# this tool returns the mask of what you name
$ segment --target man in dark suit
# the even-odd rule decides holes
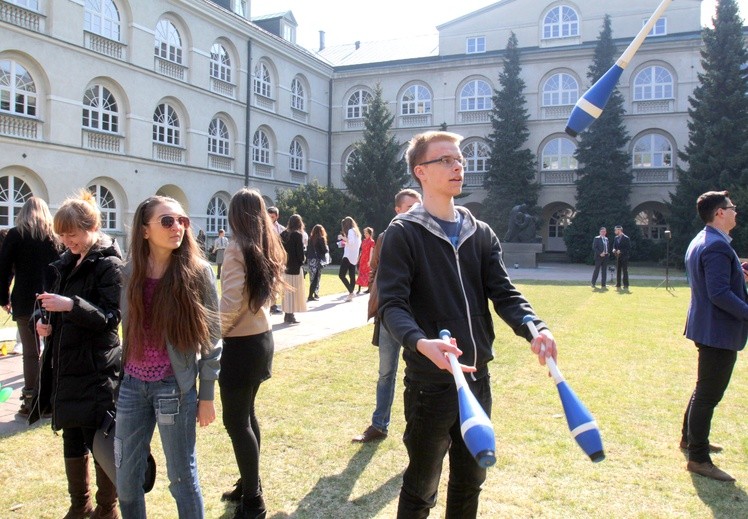
[[[714,408],[718,405],[729,383],[738,352],[743,349],[748,339],[748,292],[745,287],[748,275],[741,267],[740,260],[731,245],[730,231],[735,227],[737,207],[731,202],[728,191],[703,193],[697,200],[697,212],[706,225],[690,243],[685,258],[687,275],[691,289],[691,300],[688,312],[685,333],[687,338],[694,341],[698,349],[698,370],[696,386],[685,412],[682,431],[681,447],[688,450],[687,470],[718,481],[735,481],[732,477],[711,463],[710,453],[723,450],[719,445],[710,445],[709,435]]]
[[[601,287],[606,289],[607,269],[607,263],[609,255],[608,240],[606,236],[607,231],[605,227],[601,227],[598,235],[593,240],[592,248],[594,253],[595,265],[591,282],[592,287],[594,288],[599,274],[601,270]]]
[[[616,236],[614,240],[613,249],[613,253],[616,258],[616,288],[620,289],[622,285],[623,289],[627,290],[629,286],[628,264],[631,246],[630,238],[623,232],[622,226],[616,225],[614,231]],[[623,285],[621,283],[623,279]]]

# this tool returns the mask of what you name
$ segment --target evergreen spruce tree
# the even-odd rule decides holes
[[[483,218],[493,229],[501,239],[508,229],[508,218],[511,208],[517,205],[526,204],[530,210],[525,212],[537,212],[536,208],[539,190],[539,185],[535,179],[535,157],[529,149],[524,147],[530,134],[527,124],[529,117],[523,92],[526,85],[521,77],[520,54],[516,35],[512,32],[509,38],[503,63],[503,69],[499,76],[500,89],[496,91],[493,97],[493,108],[491,113],[492,131],[488,138],[490,149],[489,167],[485,177],[484,184],[487,194],[484,204]]]
[[[361,228],[371,225],[377,234],[384,230],[393,216],[394,196],[403,188],[410,178],[404,161],[400,157],[399,145],[390,131],[394,119],[383,100],[381,87],[377,85],[373,98],[369,105],[365,118],[365,128],[362,141],[355,143],[356,151],[346,173],[342,177],[350,194],[356,202],[356,210],[351,212],[359,215],[357,222]]]
[[[703,72],[698,74],[699,83],[689,100],[689,142],[679,156],[682,161],[688,163],[688,169],[678,168],[678,183],[675,194],[671,195],[669,223],[672,231],[672,246],[674,258],[681,263],[690,240],[704,226],[696,212],[696,201],[699,195],[710,190],[729,190],[734,203],[748,210],[748,193],[745,187],[748,183],[748,110],[747,83],[744,69],[748,56],[743,38],[742,23],[735,0],[719,0],[712,28],[705,28],[703,32],[704,48],[701,53]],[[748,223],[738,217],[738,225],[733,231],[733,245],[742,256],[748,255]]]
[[[641,236],[635,225],[629,205],[632,177],[629,167],[630,161],[626,148],[629,138],[623,123],[624,103],[623,97],[616,87],[600,117],[584,132],[580,134],[580,141],[575,156],[580,166],[577,187],[576,215],[564,232],[564,239],[570,259],[575,262],[592,261],[593,257],[591,245],[601,226],[607,227],[612,238],[612,226],[622,225],[626,233],[632,240],[632,251]],[[610,17],[606,15],[587,76],[591,85],[601,77],[614,63],[619,51],[613,43]]]

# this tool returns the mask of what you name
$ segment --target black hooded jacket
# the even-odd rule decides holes
[[[117,243],[107,236],[102,236],[77,267],[79,257],[68,250],[56,261],[48,265],[51,270],[45,278],[53,283],[45,291],[72,298],[74,305],[70,312],[51,312],[49,318],[53,333],[46,338],[42,364],[39,391],[29,419],[30,424],[37,420],[40,412],[52,411],[52,426],[55,430],[72,427],[99,427],[107,411],[114,410],[121,360],[121,351],[118,329],[120,318],[120,294],[122,287],[122,259]]]

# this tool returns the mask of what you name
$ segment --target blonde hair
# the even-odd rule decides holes
[[[22,238],[29,236],[34,239],[41,240],[48,238],[56,243],[58,241],[54,229],[53,219],[47,204],[43,199],[36,197],[30,197],[24,204],[16,218],[16,227]]]
[[[70,233],[78,230],[87,231],[98,231],[101,227],[101,214],[94,196],[88,189],[81,189],[77,194],[66,199],[56,213],[53,220],[54,224],[54,230],[57,234]]]

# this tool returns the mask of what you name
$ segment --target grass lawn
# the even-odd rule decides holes
[[[695,381],[696,350],[681,334],[690,291],[680,282],[669,292],[652,281],[646,287],[637,282],[630,293],[594,292],[587,286],[556,283],[524,283],[518,284],[554,332],[560,348],[559,368],[601,425],[607,460],[593,465],[570,437],[555,387],[523,342],[498,321],[496,326],[495,359],[491,366],[498,463],[490,469],[481,499],[480,518],[748,518],[748,368],[744,354],[740,354],[731,384],[713,420],[712,439],[727,448],[713,460],[738,480],[737,484],[719,483],[689,474],[678,446],[683,411]],[[373,408],[378,355],[370,343],[370,325],[276,354],[272,378],[262,386],[258,399],[258,414],[263,431],[261,471],[270,518],[389,518],[395,515],[400,482],[407,458],[400,438],[404,427],[400,381],[389,438],[376,445],[351,444],[350,438],[367,427]],[[0,518],[61,518],[68,506],[62,455],[62,440],[45,425],[0,441]],[[234,483],[237,473],[230,442],[221,423],[217,422],[198,431],[199,470],[208,518],[231,517],[234,509],[220,502],[220,494]],[[177,513],[168,490],[164,462],[156,434],[153,447],[160,468],[156,487],[147,497],[149,518],[175,518]],[[443,517],[446,488],[443,484],[433,517]],[[339,294],[341,283],[326,276],[321,285]],[[446,461],[442,483],[449,469]]]

